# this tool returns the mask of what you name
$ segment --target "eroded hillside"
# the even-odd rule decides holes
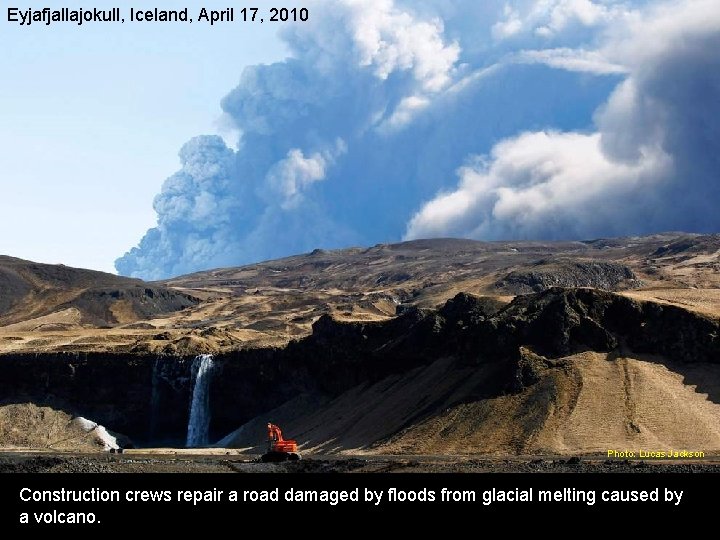
[[[311,333],[312,324],[324,314],[343,321],[384,321],[411,307],[436,308],[461,291],[476,294],[503,305],[518,295],[543,291],[551,287],[586,287],[619,292],[630,297],[683,307],[713,317],[720,317],[720,235],[665,234],[648,237],[574,242],[481,242],[449,239],[427,240],[333,251],[323,251],[236,268],[207,271],[152,284],[99,273],[31,263],[5,258],[0,261],[0,352],[104,352],[177,355],[226,352],[247,347],[280,346]]]
[[[553,289],[519,297],[507,305],[461,292],[438,309],[407,308],[400,316],[385,321],[343,322],[326,315],[314,323],[312,334],[283,347],[251,348],[216,355],[209,389],[210,439],[221,445],[257,451],[268,421],[278,422],[303,445],[303,450],[322,453],[531,454],[597,452],[624,445],[661,447],[720,452],[720,324],[718,320],[675,306],[631,299],[618,294],[590,289]],[[146,446],[184,445],[193,385],[193,357],[119,354],[64,354],[20,354],[4,356],[0,392],[10,403],[31,403],[93,420]]]

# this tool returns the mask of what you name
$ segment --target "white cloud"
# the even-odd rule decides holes
[[[429,98],[422,96],[411,96],[402,99],[390,117],[379,124],[379,128],[392,130],[401,128],[410,123],[418,111],[422,110],[429,106],[431,102]]]
[[[526,133],[498,144],[487,162],[476,158],[475,163],[460,169],[458,187],[452,192],[441,194],[422,208],[410,221],[406,235],[408,239],[443,236],[462,236],[487,239],[524,238],[543,236],[578,237],[606,223],[609,211],[598,200],[609,203],[635,191],[669,167],[669,159],[658,149],[632,164],[619,164],[607,158],[600,149],[600,134],[537,132]]]
[[[495,39],[504,39],[515,35],[519,33],[523,30],[523,22],[518,11],[514,9],[509,5],[505,5],[504,10],[504,19],[497,22],[492,26],[492,34]]]
[[[536,27],[535,32],[545,37],[556,35],[564,30],[573,23],[577,23],[586,26],[595,26],[602,23],[606,23],[615,18],[622,11],[588,0],[558,0],[548,11],[547,24]],[[547,4],[547,2],[540,2],[537,4]]]
[[[530,2],[517,2],[518,7],[512,7],[509,3],[505,6],[503,18],[493,26],[493,38],[501,40],[517,36],[524,33],[538,36],[544,38],[553,38],[577,26],[584,27],[599,27],[614,24],[630,16],[634,12],[625,1],[609,0],[603,2],[588,0],[534,0]]]
[[[679,229],[711,230],[717,227],[713,205],[720,191],[717,179],[719,134],[716,124],[720,111],[720,58],[715,54],[720,43],[720,6],[713,0],[682,0],[659,5],[646,14],[643,25],[632,23],[614,33],[602,50],[610,58],[625,58],[630,73],[596,114],[596,133],[568,133],[544,132],[528,133],[497,143],[486,160],[478,159],[459,171],[460,180],[453,191],[441,193],[422,207],[408,223],[406,237],[459,236],[488,239],[511,238],[573,238]],[[604,71],[604,57],[570,50],[533,52],[528,58],[566,68]]]
[[[286,207],[296,204],[302,191],[311,184],[325,178],[327,163],[325,157],[318,153],[305,157],[302,151],[298,149],[293,149],[288,152],[287,157],[275,165],[268,174],[268,183],[283,199],[282,205]]]
[[[667,0],[662,2],[651,3],[646,13],[641,14],[637,13],[626,19],[625,24],[613,28],[608,42],[604,44],[603,49],[606,55],[611,58],[623,58],[641,71],[646,63],[654,64],[658,59],[678,51],[699,46],[696,38],[717,33],[720,22],[720,3],[716,0]]]
[[[391,131],[404,127],[420,112],[431,105],[433,96],[446,90],[454,81],[461,49],[457,42],[447,42],[444,37],[444,22],[438,18],[422,19],[407,10],[398,7],[393,0],[341,0],[349,13],[345,19],[352,38],[359,67],[371,69],[375,77],[385,82],[395,73],[411,74],[413,84],[408,86],[406,95],[393,107],[387,108],[382,116],[378,117],[375,125],[381,131]]]
[[[452,73],[459,56],[460,48],[456,42],[446,43],[443,38],[443,22],[439,19],[426,20],[418,19],[409,12],[398,9],[392,0],[342,0],[350,10],[349,22],[358,54],[360,66],[371,67],[378,78],[385,80],[395,71],[407,71],[411,72],[423,91],[438,92],[447,86],[452,81]]]
[[[626,67],[608,60],[601,51],[591,51],[582,49],[562,48],[554,48],[556,49],[530,50],[521,51],[512,57],[513,62],[530,64],[539,63],[547,65],[551,67],[570,71],[591,73],[600,75],[615,74],[623,74],[629,72]]]
[[[274,165],[268,173],[266,180],[271,190],[271,197],[280,197],[280,206],[284,209],[289,209],[297,207],[303,199],[303,193],[313,184],[325,179],[328,168],[338,156],[346,152],[348,147],[340,138],[333,149],[314,153],[306,157],[302,150],[295,148],[290,150],[285,158]]]

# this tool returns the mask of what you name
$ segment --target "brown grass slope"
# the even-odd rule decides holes
[[[260,442],[266,421],[277,422],[308,451],[323,453],[420,454],[486,454],[503,455],[603,453],[610,449],[665,451],[669,449],[703,451],[711,454],[720,452],[720,365],[681,366],[649,360],[588,352],[564,358],[565,368],[547,372],[534,384],[518,392],[482,399],[477,399],[477,390],[486,378],[488,369],[449,369],[449,360],[441,360],[403,375],[388,377],[374,384],[358,386],[329,401],[319,403],[301,399],[294,400],[247,423],[218,444],[249,449],[254,452],[263,451]],[[697,384],[702,379],[702,391]]]
[[[115,276],[0,257],[0,353],[67,351],[130,352],[181,354],[228,351],[243,347],[280,346],[311,333],[312,324],[324,314],[345,321],[383,321],[410,307],[434,308],[461,292],[483,295],[507,304],[516,295],[542,291],[554,286],[586,287],[619,292],[634,298],[657,301],[720,317],[720,235],[669,233],[649,236],[567,242],[483,242],[455,239],[433,239],[311,253],[239,267],[206,271],[151,284]]]
[[[299,395],[251,419],[218,444],[258,450],[265,422],[278,422],[308,450],[319,452],[358,452],[400,454],[555,454],[606,452],[610,449],[645,451],[689,450],[720,453],[720,349],[718,321],[680,308],[649,302],[638,302],[619,295],[586,289],[555,289],[518,298],[500,311],[488,310],[483,300],[460,294],[435,314],[427,314],[398,335],[367,327],[355,342],[345,342],[347,356],[363,358],[377,370],[410,357],[409,368],[366,379],[335,395]],[[322,332],[328,336],[352,333],[340,323],[324,322]],[[324,337],[316,332],[328,347],[339,348],[330,337]]]
[[[0,327],[43,318],[37,322],[37,327],[48,326],[59,328],[81,325],[103,326],[131,322],[174,311],[195,305],[197,301],[189,295],[161,286],[147,284],[140,280],[121,277],[105,273],[56,265],[42,264],[0,255]],[[57,320],[48,316],[58,314]]]
[[[234,268],[220,269],[174,278],[164,283],[208,300],[183,318],[182,325],[203,319],[229,331],[242,332],[243,341],[284,340],[310,334],[312,322],[325,313],[347,321],[368,321],[385,320],[395,315],[396,310],[411,306],[434,308],[461,292],[493,297],[508,302],[516,295],[543,291],[551,287],[589,287],[632,295],[645,299],[661,298],[667,302],[720,317],[720,235],[699,235],[680,233],[668,233],[642,237],[607,239],[579,242],[484,242],[454,239],[422,240],[332,251],[318,250],[308,254]]]

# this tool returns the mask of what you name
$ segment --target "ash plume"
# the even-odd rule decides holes
[[[720,8],[711,0],[648,2],[528,0],[514,2],[342,0],[312,3],[312,22],[285,27],[282,35],[292,55],[283,62],[247,67],[221,104],[224,115],[241,136],[237,148],[230,148],[218,137],[197,137],[180,150],[182,168],[166,181],[154,204],[159,223],[115,264],[121,274],[156,279],[213,267],[234,265],[311,250],[433,236],[461,236],[484,239],[541,238],[575,238],[671,229],[716,230],[720,220],[710,207],[717,198],[719,85],[716,46],[720,37]]]

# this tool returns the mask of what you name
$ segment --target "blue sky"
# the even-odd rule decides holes
[[[210,28],[197,25],[19,28],[2,23],[3,81],[0,100],[3,206],[0,252],[31,259],[89,267],[154,279],[207,268],[236,265],[305,251],[416,238],[452,236],[482,239],[564,239],[643,234],[665,230],[716,231],[720,225],[718,214],[720,67],[720,4],[715,0],[489,0],[307,0],[312,21],[283,27],[239,24]]]
[[[222,126],[220,100],[237,82],[244,65],[282,60],[286,46],[277,38],[277,27],[266,25],[141,25],[20,27],[0,21],[0,71],[3,75],[0,87],[0,185],[3,195],[0,204],[0,253],[40,261],[114,271],[114,260],[135,243],[157,221],[151,204],[165,179],[178,168],[178,150],[186,140],[199,133],[217,133],[234,140],[236,134]],[[210,0],[203,2],[187,1],[186,6],[226,7],[227,2]],[[117,6],[117,2],[94,0],[92,6]]]

